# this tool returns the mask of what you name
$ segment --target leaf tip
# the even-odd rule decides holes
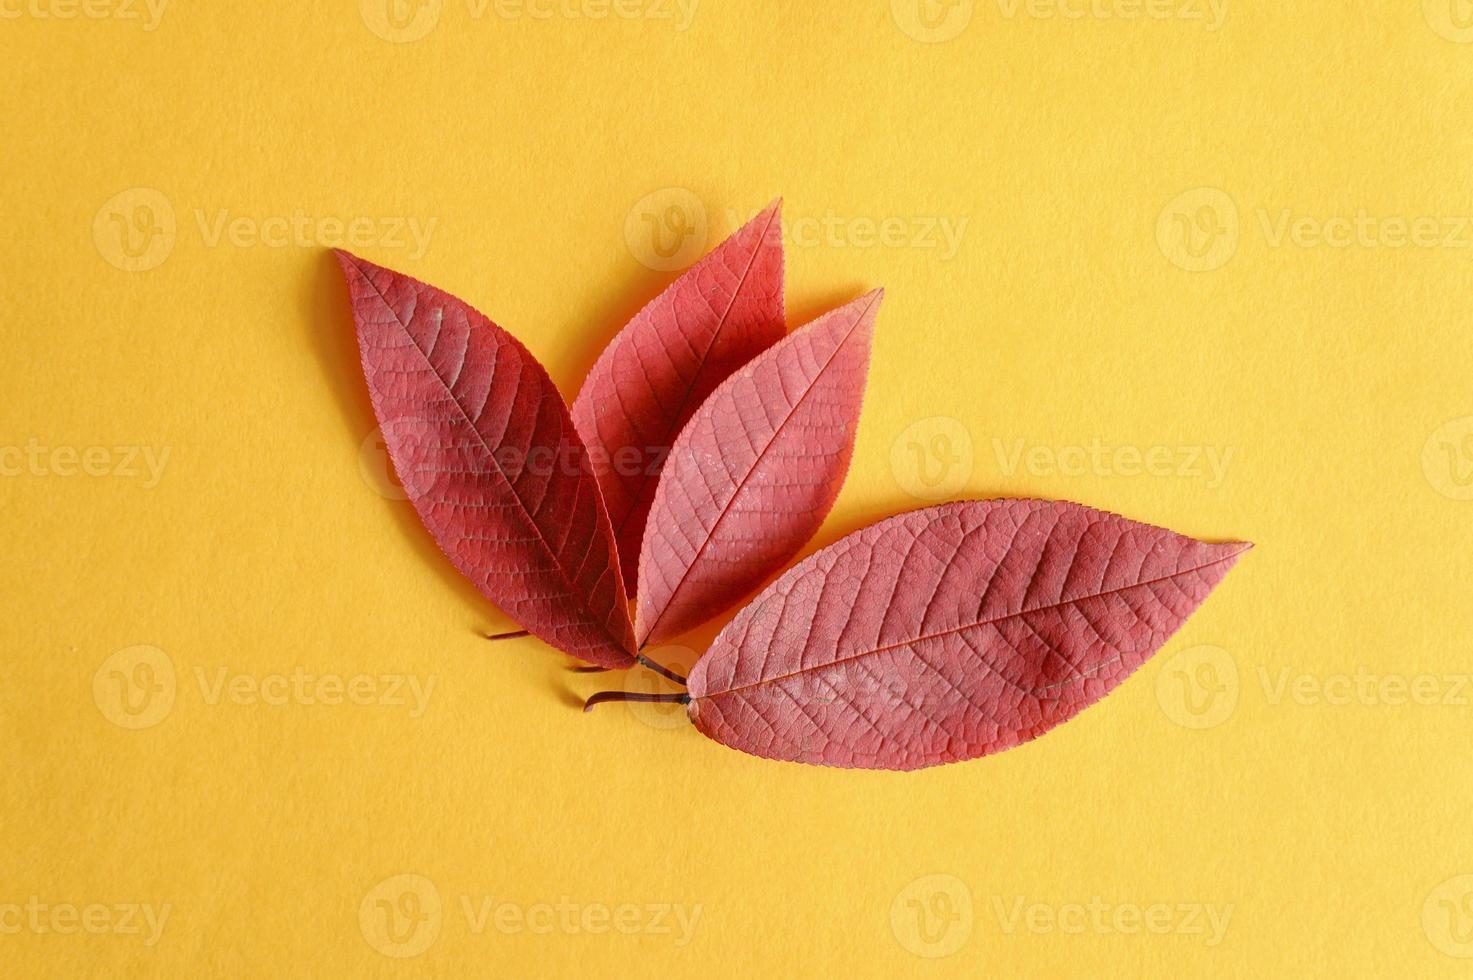
[[[343,248],[332,248],[331,251],[338,263],[345,276],[351,279],[351,274],[355,273],[361,276],[365,274],[365,267],[371,267],[371,264]]]

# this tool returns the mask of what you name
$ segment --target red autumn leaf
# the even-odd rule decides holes
[[[591,371],[572,407],[573,419],[591,455],[617,539],[628,590],[635,587],[640,546],[662,464],[677,434],[718,383],[785,335],[780,201],[774,203],[685,273],[640,312],[609,344]]]
[[[718,741],[756,756],[844,767],[906,770],[988,755],[1028,741],[1074,716],[1118,685],[1171,636],[1250,546],[1243,542],[1210,544],[1075,504],[1027,500],[961,501],[897,516],[858,531],[801,562],[765,590],[727,626],[689,676],[689,713],[699,730]]]
[[[850,463],[867,372],[874,322],[883,291],[878,289],[792,333],[719,386],[678,435],[654,498],[640,560],[635,633],[641,645],[661,642],[699,625],[745,596],[796,554],[823,522],[836,499]]]
[[[364,371],[375,411],[397,473],[424,524],[453,564],[510,617],[551,645],[595,665],[618,668],[632,664],[633,637],[613,537],[587,453],[561,397],[547,373],[521,343],[478,311],[443,291],[338,250],[350,292]]]

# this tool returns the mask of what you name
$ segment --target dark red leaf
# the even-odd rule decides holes
[[[875,317],[884,292],[878,289],[792,333],[719,386],[680,433],[659,482],[640,559],[635,633],[640,644],[663,642],[702,623],[739,601],[790,560],[819,528],[836,499],[849,466],[865,384]]]
[[[563,401],[545,370],[516,339],[465,303],[433,287],[338,250],[350,292],[364,370],[374,408],[400,480],[427,528],[453,564],[510,617],[551,645],[595,665],[620,668],[632,664],[633,637],[611,529],[586,452]]]
[[[797,565],[764,591],[728,625],[689,676],[690,715],[701,732],[736,749],[765,757],[853,768],[912,769],[987,755],[1032,739],[1072,717],[1116,687],[1172,635],[1249,547],[1245,542],[1210,544],[1075,504],[1029,500],[961,501],[893,517],[846,537]]]
[[[685,273],[640,312],[609,344],[589,374],[572,408],[573,419],[591,455],[618,542],[627,589],[634,591],[641,540],[662,464],[677,434],[709,394],[731,373],[783,337],[785,331],[780,204],[776,202]]]

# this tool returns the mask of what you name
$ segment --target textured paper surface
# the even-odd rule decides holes
[[[1473,566],[1473,333],[1468,106],[1473,103],[1473,44],[1437,4],[1235,4],[1205,19],[1041,16],[1028,4],[698,4],[662,4],[670,19],[523,14],[463,4],[183,4],[93,20],[45,0],[0,25],[7,108],[0,505],[5,531],[0,634],[0,972],[17,977],[747,976],[825,972],[841,976],[1463,976],[1467,970],[1473,785],[1466,777]],[[961,496],[1062,496],[1204,538],[1248,538],[1258,546],[1169,645],[1102,703],[1043,739],[993,758],[900,776],[775,765],[709,743],[673,709],[577,711],[582,697],[620,680],[574,673],[532,640],[488,645],[474,630],[511,629],[441,558],[384,472],[332,243],[476,301],[519,334],[571,397],[603,344],[674,275],[778,194],[784,195],[790,320],[797,324],[880,283],[888,289],[851,475],[814,548],[894,511]],[[170,905],[161,936],[9,931],[32,897],[50,906]]]

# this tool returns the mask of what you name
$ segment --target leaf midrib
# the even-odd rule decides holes
[[[720,697],[759,687],[881,653],[1003,621],[1031,614],[1172,580],[1235,559],[1248,550],[1246,546],[1231,554],[1190,568],[1178,570],[1170,574],[1095,593],[1089,594],[960,625],[928,634],[921,635],[833,660],[820,665],[800,669],[724,690],[699,696],[696,700]]]
[[[584,607],[591,615],[594,611],[587,603],[587,597],[568,575],[557,553],[520,497],[470,414],[434,366],[428,355],[379,287],[354,259],[354,267],[374,291],[424,361],[429,372],[441,385],[450,401],[456,408],[483,448],[495,472],[506,487],[509,496],[516,501],[518,510],[533,530],[570,595],[580,596]],[[608,631],[607,624],[600,618],[594,619],[615,648],[623,650],[623,644]]]
[[[702,352],[690,381],[677,403],[677,411],[670,416],[672,422],[666,426],[665,440],[673,442],[672,435],[678,435],[679,425],[674,422],[684,414],[692,392],[723,329],[748,279],[758,257],[765,246],[768,233],[779,212],[774,208],[759,236],[726,306],[717,323],[705,348]],[[626,510],[615,530],[616,541],[621,538],[625,529],[644,503],[652,500],[658,484],[658,474],[654,477],[645,474],[631,507]]]
[[[879,300],[877,294],[858,316],[821,367],[813,376],[805,390],[775,427],[739,483],[684,571],[679,581],[671,591],[659,615],[651,625],[647,635],[653,635],[658,626],[673,605],[691,572],[702,556],[748,482],[760,467],[763,460],[778,436],[817,385],[818,381],[847,344],[855,331]]]

